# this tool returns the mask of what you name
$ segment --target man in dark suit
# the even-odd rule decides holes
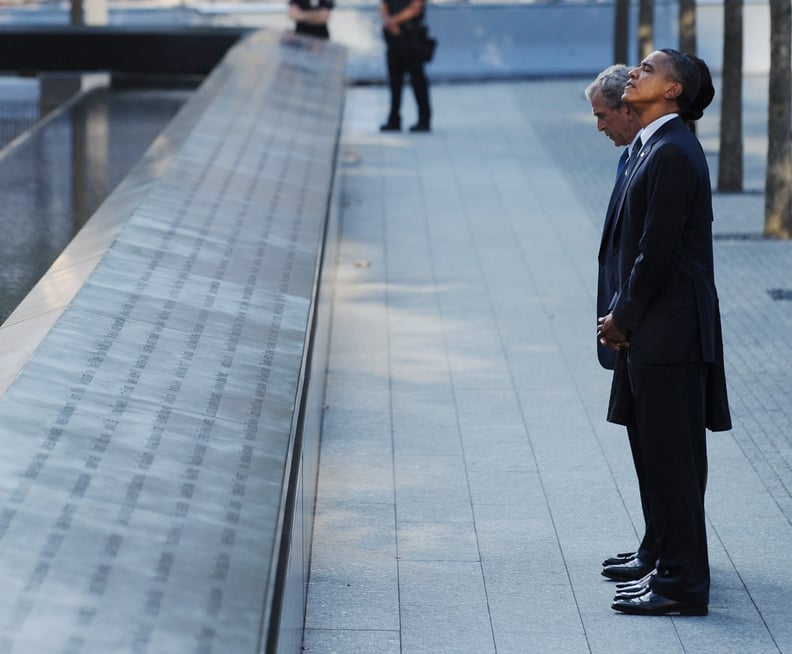
[[[719,310],[713,271],[711,186],[708,167],[702,148],[687,124],[701,117],[714,96],[710,73],[702,60],[670,49],[652,52],[631,73],[623,98],[637,112],[642,128],[640,152],[626,170],[626,181],[605,226],[602,246],[611,250],[616,262],[616,291],[607,313],[598,320],[599,342],[617,352],[608,419],[634,429],[639,441],[656,541],[656,572],[643,588],[616,596],[611,608],[626,613],[649,615],[706,615],[708,608],[710,582],[704,504],[707,471],[706,428],[716,431],[731,428],[725,384]]]
[[[620,195],[631,148],[635,142],[641,129],[637,113],[626,103],[622,102],[622,96],[628,80],[629,67],[617,63],[603,70],[585,90],[585,95],[597,120],[597,128],[612,140],[615,146],[623,148],[617,169],[617,173],[607,215],[611,213]],[[602,574],[611,579],[624,582],[638,580],[653,571],[655,566],[654,536],[640,454],[640,445],[634,429],[628,428],[628,435],[638,482],[645,527],[643,536],[638,549],[619,553],[604,560]],[[597,316],[605,316],[616,291],[617,262],[610,248],[601,247],[599,257],[597,304]],[[613,370],[616,352],[597,341],[599,363],[606,369]]]

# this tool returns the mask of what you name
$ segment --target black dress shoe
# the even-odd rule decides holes
[[[616,595],[643,595],[649,588],[649,584],[640,584],[637,582],[630,586],[616,586]]]
[[[640,579],[634,581],[618,582],[616,585],[617,591],[619,591],[640,586],[644,588],[648,587],[652,579],[656,573],[656,569],[653,569],[652,571]]]
[[[380,126],[380,132],[390,132],[401,131],[401,125],[399,122],[389,121]]]
[[[625,597],[632,597],[644,594],[651,588],[648,584],[637,583],[630,586],[618,586],[616,589],[616,598]]]
[[[616,600],[612,605],[612,609],[628,614],[655,616],[671,615],[694,616],[703,616],[708,614],[708,608],[706,604],[689,604],[670,599],[649,590],[649,592],[634,598]]]
[[[602,569],[602,575],[616,581],[631,581],[640,579],[649,573],[655,568],[654,564],[645,563],[637,557],[623,564],[607,566]]]
[[[636,598],[653,591],[647,586],[637,585],[631,587],[618,589],[614,597],[614,601]]]
[[[409,131],[413,133],[430,132],[430,127],[429,123],[420,121],[409,128]]]
[[[633,559],[637,556],[637,552],[623,552],[606,559],[602,563],[603,567],[613,565],[617,565],[625,563]]]

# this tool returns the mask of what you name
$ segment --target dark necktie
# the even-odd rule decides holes
[[[638,156],[642,147],[642,141],[641,137],[638,137],[631,150],[627,166],[625,172],[625,177],[627,177],[629,173],[635,165],[638,159]]]
[[[629,155],[629,150],[625,148],[622,153],[618,161],[617,167],[617,171],[616,180],[618,181],[624,171]]]

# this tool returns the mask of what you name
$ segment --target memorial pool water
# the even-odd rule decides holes
[[[6,319],[99,206],[131,169],[165,126],[175,115],[191,94],[187,89],[116,89],[100,87],[61,107],[0,150],[0,286],[0,324]],[[36,107],[18,99],[0,96],[0,122],[29,120]]]

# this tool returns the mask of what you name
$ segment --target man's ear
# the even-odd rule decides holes
[[[675,99],[681,95],[683,89],[682,84],[678,82],[673,82],[666,90],[664,95],[667,100]]]

